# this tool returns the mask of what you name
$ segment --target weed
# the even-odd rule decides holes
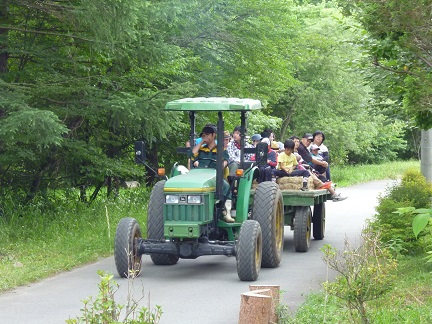
[[[158,306],[152,311],[144,307],[138,309],[138,302],[131,297],[131,291],[128,292],[128,301],[126,306],[115,302],[115,293],[118,288],[118,284],[113,280],[113,276],[102,271],[98,271],[101,280],[98,286],[99,288],[99,293],[95,300],[91,296],[87,299],[83,300],[84,306],[81,310],[83,314],[73,319],[66,320],[66,323],[73,324],[89,323],[94,324],[102,323],[107,324],[121,323],[134,324],[157,324],[159,321],[162,314],[161,307]],[[129,283],[134,280],[135,276],[131,275],[128,279]]]
[[[334,282],[328,282],[324,283],[324,289],[330,295],[336,296],[345,302],[354,321],[360,318],[363,323],[370,323],[370,317],[367,310],[367,302],[381,298],[391,290],[395,276],[395,271],[397,267],[396,260],[392,258],[390,252],[381,246],[378,235],[373,232],[371,228],[366,228],[362,234],[362,244],[358,247],[354,247],[345,239],[345,248],[343,252],[338,252],[328,244],[323,247],[324,256],[323,259],[331,269],[335,270],[339,275]]]

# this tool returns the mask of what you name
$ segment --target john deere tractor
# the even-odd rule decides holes
[[[249,99],[227,98],[187,98],[166,103],[166,111],[188,112],[190,123],[190,143],[195,143],[196,137],[195,121],[197,112],[217,112],[217,139],[223,139],[224,129],[223,114],[227,112],[239,112],[242,130],[241,145],[241,168],[229,180],[232,209],[236,210],[235,223],[224,222],[226,196],[223,191],[224,181],[223,158],[223,140],[217,141],[217,158],[214,162],[215,168],[193,168],[189,171],[183,166],[175,165],[168,179],[157,182],[153,188],[148,205],[147,232],[146,238],[143,237],[140,226],[135,218],[123,218],[118,224],[115,240],[115,263],[120,277],[128,277],[132,272],[135,276],[141,272],[141,255],[148,254],[155,265],[175,265],[179,259],[192,259],[206,255],[236,256],[238,277],[244,281],[253,281],[257,279],[261,267],[275,268],[280,264],[283,248],[284,226],[284,209],[282,193],[274,182],[264,182],[259,184],[256,189],[252,190],[253,180],[258,177],[260,163],[267,163],[267,144],[261,142],[255,149],[244,149],[247,115],[255,110],[262,109],[261,101]],[[255,163],[244,162],[244,153],[255,154]],[[191,148],[182,148],[178,151],[185,151]]]

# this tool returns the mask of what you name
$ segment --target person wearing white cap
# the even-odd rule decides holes
[[[320,148],[319,146],[315,144],[311,144],[311,146],[309,147],[312,157],[318,161],[324,161],[322,156],[319,153]],[[321,165],[317,164],[312,164],[312,167],[319,173],[324,175],[325,177],[326,169],[326,168]]]
[[[305,163],[317,165],[319,165],[325,168],[327,168],[328,164],[326,161],[320,161],[313,157],[312,156],[308,148],[312,142],[313,138],[312,134],[308,133],[305,133],[302,137],[300,144],[298,148],[298,152],[301,156]]]

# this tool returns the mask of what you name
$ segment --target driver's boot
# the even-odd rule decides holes
[[[224,215],[223,220],[228,223],[236,222],[235,221],[235,219],[231,217],[231,213],[232,201],[230,200],[226,200],[225,205]]]

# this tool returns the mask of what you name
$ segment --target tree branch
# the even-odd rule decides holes
[[[394,73],[401,74],[406,74],[418,76],[418,75],[412,72],[403,70],[395,70],[384,66],[380,63],[378,61],[377,57],[374,57],[372,64],[385,70],[390,71]]]
[[[0,25],[0,30],[12,30],[21,32],[25,33],[40,34],[53,36],[66,37],[85,41],[90,42],[94,42],[94,40],[89,39],[73,35],[68,34],[64,34],[52,32],[41,31],[24,29],[8,26],[4,26]]]

